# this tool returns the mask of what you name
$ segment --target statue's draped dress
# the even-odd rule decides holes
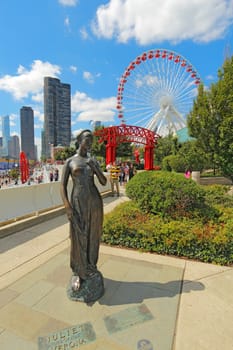
[[[73,188],[71,194],[71,203],[73,210],[73,216],[70,222],[70,233],[71,245],[70,264],[74,275],[78,275],[81,279],[85,280],[97,271],[96,266],[98,259],[100,239],[102,231],[103,215],[103,205],[102,198],[94,182],[94,175],[92,170],[87,163],[88,159],[79,155],[70,159],[70,167],[73,184]]]

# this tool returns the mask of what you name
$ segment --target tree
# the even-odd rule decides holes
[[[219,128],[219,142],[218,159],[220,167],[224,175],[228,177],[233,181],[233,56],[230,58],[226,59],[223,65],[222,69],[220,69],[218,74],[219,80],[216,85],[216,96],[215,96],[218,108],[219,118],[221,121]]]
[[[173,171],[180,172],[192,171],[194,170],[201,171],[209,165],[209,160],[207,156],[200,147],[199,149],[196,140],[188,141],[181,144],[177,153],[168,155],[163,158],[162,165],[163,170]]]
[[[117,147],[116,154],[117,152],[117,157],[122,158],[130,158],[128,157],[132,158],[133,154],[133,147],[131,143],[127,142],[121,142],[123,143],[119,143]]]
[[[224,62],[223,67],[219,70],[218,75],[219,79],[217,83],[211,85],[210,90],[205,90],[203,85],[199,86],[197,99],[194,103],[193,109],[188,116],[187,121],[190,135],[197,139],[198,146],[209,155],[213,168],[219,167],[223,174],[233,180],[233,135],[232,131],[233,127],[233,57]]]
[[[208,155],[199,146],[197,141],[195,140],[191,140],[193,141],[187,141],[181,144],[178,154],[183,160],[185,164],[185,171],[189,171],[187,170],[194,171],[201,171],[204,169],[208,168],[210,164],[210,161]]]
[[[161,166],[163,158],[170,155],[176,155],[178,151],[180,146],[177,137],[171,134],[167,135],[169,136],[162,137],[158,139],[158,142],[155,148],[155,163]]]
[[[220,120],[218,112],[216,107],[216,103],[215,98],[216,90],[214,85],[212,85],[210,90],[205,90],[203,85],[201,84],[198,90],[198,96],[194,102],[193,109],[190,113],[187,118],[187,123],[190,136],[196,138],[198,147],[204,151],[209,157],[213,168],[215,169],[217,165],[217,157],[219,145],[219,130]]]
[[[98,156],[104,158],[105,160],[106,152],[106,146],[104,142],[99,143],[99,139],[96,135],[95,137],[95,133],[92,134],[94,134],[92,148],[92,153],[94,156]],[[104,128],[103,126],[99,126],[101,127],[96,127],[94,132],[98,130],[100,130]]]
[[[20,172],[19,174],[19,169],[18,168],[14,168],[10,170],[9,174],[12,179],[17,180],[19,178]]]
[[[54,156],[55,160],[63,160],[63,161],[75,154],[76,151],[74,147],[64,147],[66,148],[57,151]]]
[[[184,172],[185,172],[186,168],[186,166],[185,159],[178,154],[176,155],[172,155],[172,154],[163,158],[162,165],[162,169],[167,171]]]

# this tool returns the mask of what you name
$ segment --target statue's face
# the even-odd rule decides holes
[[[89,151],[91,149],[92,143],[93,140],[91,135],[89,133],[85,133],[82,138],[81,145],[85,147],[87,147],[85,148]]]

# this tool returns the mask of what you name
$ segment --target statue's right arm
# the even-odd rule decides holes
[[[68,218],[69,219],[71,219],[72,215],[72,207],[68,197],[68,182],[70,174],[71,174],[70,169],[70,162],[71,161],[67,160],[63,167],[62,171],[61,182],[60,191],[61,197],[65,207]]]

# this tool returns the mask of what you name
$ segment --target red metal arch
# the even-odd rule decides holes
[[[153,161],[154,149],[158,139],[160,136],[152,131],[141,127],[133,126],[122,124],[123,125],[109,127],[101,129],[95,131],[95,135],[99,138],[99,142],[107,142],[106,147],[106,164],[108,164],[115,161],[116,157],[116,148],[118,144],[125,142],[132,142],[145,145],[144,160],[144,168],[147,170],[153,170]]]

